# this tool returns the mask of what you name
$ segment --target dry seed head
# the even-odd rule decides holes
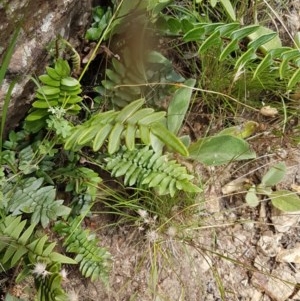
[[[44,278],[48,275],[51,274],[50,272],[46,270],[47,265],[44,263],[39,262],[37,263],[36,263],[32,272],[36,277],[40,277]]]
[[[73,289],[69,291],[68,290],[67,295],[68,299],[66,300],[71,301],[79,301],[79,296],[77,292]]]
[[[153,243],[157,241],[159,239],[159,235],[158,235],[157,231],[153,230],[149,230],[146,234],[146,237],[148,241]]]
[[[166,234],[170,237],[173,238],[176,236],[177,232],[177,231],[176,227],[172,226],[170,226],[167,230]]]

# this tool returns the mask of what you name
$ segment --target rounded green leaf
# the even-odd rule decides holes
[[[261,184],[268,187],[273,186],[277,184],[282,180],[286,173],[286,167],[285,163],[281,162],[277,164],[276,164],[270,168],[270,169],[263,177],[261,181]]]
[[[55,64],[55,68],[54,68],[57,74],[62,77],[66,77],[70,75],[71,71],[68,62],[62,59],[58,59]]]
[[[47,74],[54,80],[56,81],[60,81],[61,77],[55,70],[55,69],[50,67],[46,67]]]
[[[43,87],[38,88],[37,93],[40,93],[42,95],[59,95],[60,91],[60,89],[56,87],[47,86],[43,86]]]
[[[39,80],[44,84],[49,86],[58,87],[60,86],[60,81],[59,79],[61,78],[55,79],[54,79],[48,75],[46,74],[42,74],[44,75],[39,76]],[[53,71],[55,72],[54,69]]]
[[[79,85],[80,87],[80,85],[77,79],[76,79],[72,77],[64,77],[66,78],[62,78],[61,81],[61,85],[63,85],[67,87],[76,87],[76,89]]]
[[[194,143],[189,147],[190,157],[191,158],[205,164],[215,166],[225,164],[235,160],[241,160],[252,159],[256,157],[255,153],[250,150],[249,144],[245,141],[239,138],[227,135],[222,136],[215,136],[207,138],[201,139]]]
[[[295,212],[300,211],[300,201],[299,197],[296,193],[286,190],[279,190],[281,191],[276,191],[271,194],[270,197],[273,206],[283,211],[288,212]]]
[[[246,195],[245,199],[247,203],[250,207],[254,207],[258,206],[259,202],[256,192],[257,194],[256,189],[254,184],[248,191]]]

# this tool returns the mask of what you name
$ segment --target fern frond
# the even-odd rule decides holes
[[[131,52],[126,47],[122,52],[122,62],[116,59],[112,59],[112,66],[106,70],[106,79],[102,81],[102,87],[97,87],[96,91],[106,98],[110,98],[113,105],[118,108],[122,108],[129,104],[134,99],[141,97],[141,95],[147,95],[147,99],[154,103],[159,104],[160,100],[169,94],[169,86],[160,85],[154,89],[147,84],[150,83],[166,83],[183,82],[185,79],[176,73],[172,64],[168,59],[161,54],[154,51],[150,52],[145,62],[136,63],[136,58],[132,58]]]
[[[48,186],[42,187],[43,181],[42,177],[37,179],[32,177],[30,178],[24,179],[18,183],[18,187],[13,190],[5,191],[5,195],[9,200],[6,206],[6,211],[12,213],[12,215],[19,215],[23,212],[32,214],[31,219],[31,224],[36,224],[40,222],[44,228],[48,225],[51,220],[56,220],[60,216],[68,215],[71,209],[63,205],[63,200],[55,200],[56,194],[56,189],[52,186]]]
[[[106,249],[98,246],[98,240],[87,230],[82,229],[81,225],[81,218],[79,217],[72,220],[70,219],[66,222],[61,221],[55,225],[54,229],[58,233],[65,236],[64,245],[66,248],[67,252],[73,253],[77,254],[75,259],[80,265],[80,270],[83,276],[88,277],[93,281],[100,279],[105,283],[107,283],[108,279],[110,255]]]
[[[35,277],[35,285],[37,289],[37,300],[42,301],[67,301],[68,299],[66,294],[62,288],[61,284],[62,280],[62,277],[60,273],[60,269],[61,269],[60,265],[55,263],[48,266],[47,265],[47,269],[48,275],[44,276]]]
[[[81,59],[79,54],[73,46],[66,40],[62,38],[59,38],[57,42],[58,43],[60,42],[67,47],[67,49],[71,54],[72,68],[74,73],[78,75],[80,73],[81,63]]]
[[[202,190],[191,182],[194,177],[188,173],[185,167],[179,164],[174,160],[169,161],[167,156],[160,153],[156,153],[148,147],[131,151],[124,147],[118,152],[110,157],[104,158],[107,163],[106,167],[114,177],[125,176],[123,184],[132,186],[136,184],[141,187],[156,188],[159,194],[165,194],[169,193],[172,197],[179,189],[187,192],[199,192]]]
[[[66,184],[65,192],[71,192],[73,196],[71,206],[72,210],[72,214],[78,215],[82,213],[87,212],[90,208],[96,197],[99,188],[97,187],[102,180],[96,172],[91,169],[84,167],[78,167],[71,165],[64,168],[60,168],[55,171],[54,177],[56,177],[58,182],[62,182]]]
[[[202,41],[199,50],[201,54],[217,45],[220,50],[219,60],[222,61],[229,58],[234,51],[237,58],[234,68],[237,70],[248,65],[256,60],[259,62],[254,70],[252,63],[253,74],[253,78],[257,78],[267,69],[271,72],[276,73],[282,79],[288,79],[287,87],[288,91],[294,88],[300,80],[299,64],[300,60],[300,53],[299,49],[288,47],[283,47],[280,39],[277,33],[267,28],[258,25],[240,26],[237,22],[228,24],[222,23],[206,24],[208,23],[199,24],[184,34],[184,41]],[[250,41],[245,51],[240,49],[240,45],[246,37]]]
[[[149,145],[151,141],[150,137],[152,133],[169,147],[182,155],[187,156],[188,152],[186,148],[180,140],[159,121],[164,120],[165,112],[155,112],[151,109],[140,109],[144,103],[144,99],[140,99],[131,103],[118,112],[110,111],[103,113],[99,113],[95,115],[89,120],[82,124],[75,127],[70,137],[65,141],[65,149],[75,149],[85,145],[92,146],[94,151],[98,151],[102,147],[106,140],[108,140],[108,153],[111,154],[115,153],[120,148],[121,140],[125,138],[125,145],[131,150],[133,150],[135,146],[135,140],[140,139],[144,144]]]
[[[22,221],[20,216],[16,217],[11,216],[7,216],[0,221],[0,235],[3,237],[0,241],[0,267],[2,268],[9,269],[17,265],[21,259],[28,258],[29,262],[33,264],[34,263],[40,261],[47,263],[53,262],[74,264],[75,263],[72,259],[53,251],[56,243],[49,243],[47,235],[34,239],[35,224],[31,224],[28,228],[26,219]]]
[[[50,115],[49,108],[58,107],[63,109],[70,114],[77,114],[81,108],[78,103],[82,101],[82,97],[78,95],[82,92],[80,84],[76,78],[70,77],[71,71],[67,61],[58,58],[54,68],[48,67],[46,69],[46,74],[39,76],[39,79],[43,85],[36,82],[39,87],[36,92],[36,100],[33,102],[31,111],[25,120],[25,128],[30,131],[35,132],[46,126],[46,121],[49,115]]]

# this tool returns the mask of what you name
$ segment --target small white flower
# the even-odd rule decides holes
[[[159,236],[157,232],[153,230],[149,230],[146,234],[146,236],[150,243],[151,242],[156,242],[159,238]]]
[[[47,275],[52,274],[50,272],[46,270],[47,265],[44,263],[39,262],[37,263],[36,263],[32,272],[32,273],[38,277],[40,277],[45,278]]]
[[[68,272],[64,269],[63,268],[60,272],[60,274],[65,282],[67,279]]]
[[[138,211],[137,211],[140,216],[144,219],[147,219],[148,215],[148,212],[146,210],[138,209]]]

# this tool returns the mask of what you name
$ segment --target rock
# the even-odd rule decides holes
[[[249,186],[250,180],[246,178],[238,178],[231,181],[222,187],[222,193],[225,195],[234,194],[232,193],[238,192],[245,191],[245,184],[248,184]]]
[[[281,249],[280,240],[282,236],[282,234],[274,234],[271,232],[267,233],[267,231],[265,234],[261,236],[257,244],[259,248],[265,256],[270,257],[275,257]]]
[[[258,272],[254,272],[252,279],[252,284],[258,288],[263,292],[264,292],[274,301],[286,301],[293,293],[296,281],[295,277],[288,271],[284,269],[285,268],[279,265],[270,275],[266,273]]]
[[[300,219],[300,212],[285,212],[281,211],[274,207],[272,207],[272,214],[271,219],[274,226],[277,232],[284,233],[288,232],[291,227],[297,225]]]
[[[296,263],[300,263],[300,246],[298,246],[298,247],[290,249],[286,249],[282,250],[279,251],[276,257],[276,260],[279,262]]]
[[[255,291],[252,296],[251,301],[258,301],[262,300],[262,293],[259,291]]]
[[[13,79],[18,78],[18,82],[14,89],[9,107],[8,120],[9,128],[14,128],[24,116],[28,110],[33,94],[33,89],[34,85],[29,76],[42,74],[48,61],[46,48],[60,35],[66,39],[74,39],[78,38],[78,34],[86,25],[91,14],[91,0],[66,0],[62,1],[56,0],[51,1],[37,0],[3,0],[0,4],[0,62],[7,49],[13,31],[17,24],[21,22],[21,29],[13,55],[11,59],[5,80],[0,88],[0,113],[3,106],[4,98],[10,83]]]

